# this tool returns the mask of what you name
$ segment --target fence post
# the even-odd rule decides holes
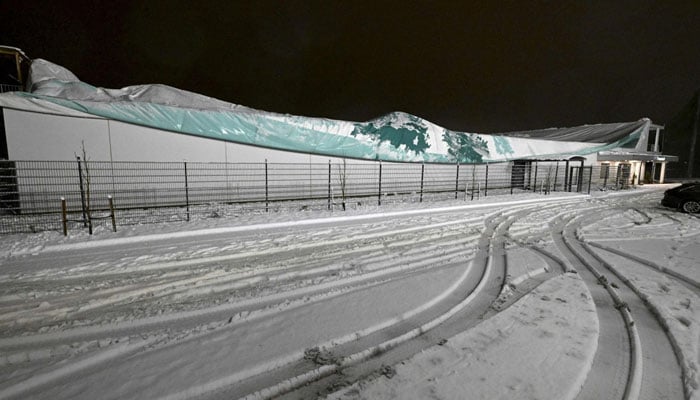
[[[459,179],[459,166],[460,166],[459,162],[457,162],[456,167],[456,174],[455,193],[455,199],[459,198],[458,197]]]
[[[559,162],[557,159],[555,170],[554,183],[553,181],[552,191],[556,192],[556,188],[558,173],[559,166]]]
[[[189,197],[188,178],[187,163],[188,162],[184,161],[184,176],[185,182],[186,212],[186,219],[189,223],[190,219]]]
[[[379,161],[379,171],[378,194],[378,205],[381,206],[382,183],[382,163],[380,159]]]
[[[511,166],[510,185],[510,194],[513,195],[513,187],[514,173],[516,173],[516,164],[513,162],[511,162]]]
[[[64,236],[67,236],[67,208],[66,201],[64,197],[61,197],[62,216],[62,220],[63,232]]]
[[[607,183],[609,172],[609,165],[605,166],[600,167],[602,168],[605,168],[604,179],[603,184],[603,188],[604,190],[607,189]]]
[[[583,191],[583,179],[584,169],[583,165],[579,167],[579,170],[577,178],[577,192],[582,193]]]
[[[565,174],[564,191],[570,191],[569,187],[568,189],[569,181],[569,160],[566,160],[565,165]]]
[[[331,177],[332,171],[331,160],[329,160],[328,165],[328,210],[332,209],[331,208]]]
[[[589,195],[590,193],[591,187],[592,175],[593,169],[594,168],[590,167],[589,172],[588,193]]]
[[[423,198],[424,179],[424,170],[425,166],[423,162],[421,165],[421,171],[420,190],[420,198],[419,202],[422,202]]]
[[[85,195],[83,182],[83,178],[81,162],[80,156],[76,156],[77,160],[79,179],[79,183],[81,199],[82,214],[83,218],[84,227],[87,227],[87,219],[86,210]]]
[[[269,160],[265,159],[265,211],[268,212],[269,210],[269,196],[268,177],[268,161]]]
[[[537,182],[538,168],[538,164],[535,160],[535,167],[533,183],[533,192],[536,192],[537,190]]]
[[[471,200],[475,199],[474,198],[474,191],[476,186],[476,164],[472,164],[472,185]]]
[[[108,200],[110,211],[111,223],[112,221],[113,232],[116,232],[116,223],[115,214],[114,210],[113,199],[111,195],[108,195]]]
[[[487,196],[488,186],[488,181],[489,167],[488,163],[486,163],[485,168],[485,184],[484,191],[485,197]]]

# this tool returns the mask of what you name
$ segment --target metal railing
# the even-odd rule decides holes
[[[0,84],[0,93],[11,92],[18,91],[22,91],[22,87],[20,85]]]
[[[109,196],[113,199],[117,225],[123,225],[211,218],[248,212],[266,212],[286,210],[342,210],[360,205],[380,205],[395,202],[418,202],[453,199],[472,200],[495,194],[516,194],[528,191],[546,193],[554,191],[590,192],[591,188],[620,189],[628,185],[630,180],[624,169],[574,166],[564,162],[543,162],[454,165],[368,162],[287,163],[116,162],[79,160],[73,161],[0,161],[0,234],[63,229],[61,198],[66,200],[66,213],[70,229],[86,228],[94,222],[98,225],[110,215]]]

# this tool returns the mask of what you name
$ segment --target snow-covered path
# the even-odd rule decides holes
[[[548,378],[530,376],[538,397],[553,395],[618,398],[696,398],[700,310],[697,265],[699,218],[658,207],[662,188],[603,196],[533,196],[524,200],[509,197],[472,204],[457,201],[430,207],[397,207],[367,212],[271,219],[267,215],[245,221],[217,221],[218,227],[195,230],[150,227],[114,235],[106,232],[96,238],[21,237],[8,246],[0,267],[0,398],[209,398],[266,397],[310,398],[358,381],[337,395],[361,398],[392,397],[391,383],[415,378],[416,369],[391,367],[400,361],[424,370],[427,366],[416,355],[435,348],[456,360],[481,354],[439,344],[478,342],[482,353],[491,358],[478,368],[487,376],[470,386],[491,398],[512,396],[507,380],[528,378],[527,360],[512,363],[509,357],[537,360],[546,346],[569,348],[575,356],[541,360],[542,365],[559,370]],[[516,336],[541,334],[528,356],[519,349],[499,350],[499,341],[479,342],[480,332],[504,332],[504,346]],[[561,299],[550,311],[550,322],[532,309],[538,298],[551,298],[549,291]],[[435,380],[452,369],[434,365]],[[568,320],[566,314],[588,324],[590,330]],[[573,289],[582,293],[569,300],[562,293]],[[453,388],[442,393],[448,398],[461,392]],[[595,269],[607,276],[602,286]],[[635,320],[632,330],[624,314]],[[490,377],[487,368],[499,368]]]

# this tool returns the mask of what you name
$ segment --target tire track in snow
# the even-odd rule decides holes
[[[601,336],[598,349],[592,370],[578,397],[584,399],[590,398],[655,399],[659,393],[664,393],[673,398],[683,398],[682,387],[680,380],[681,371],[677,361],[668,355],[673,353],[670,338],[659,327],[659,321],[654,318],[639,297],[627,288],[617,276],[605,275],[605,271],[612,272],[609,265],[583,243],[577,235],[577,231],[594,213],[586,212],[554,225],[553,234],[560,249],[573,264],[585,267],[577,269],[588,285],[596,303],[601,325]],[[611,307],[617,308],[619,316],[617,320],[609,318],[614,313]],[[609,296],[609,300],[603,299],[604,295],[599,285],[603,287]],[[620,353],[619,347],[626,348],[627,357]],[[612,214],[607,212],[602,214],[602,218]],[[621,370],[625,371],[625,377],[619,374]],[[619,340],[626,334],[626,340]],[[669,372],[675,369],[678,373]],[[596,217],[601,218],[599,212]]]
[[[654,399],[663,394],[666,398],[689,399],[693,397],[689,394],[694,391],[694,377],[689,377],[689,372],[694,374],[694,361],[690,361],[681,349],[681,346],[672,333],[667,321],[664,317],[664,312],[654,305],[644,293],[629,279],[623,275],[619,269],[604,259],[589,247],[587,243],[582,241],[582,246],[595,258],[610,271],[634,293],[647,309],[642,312],[635,312],[639,322],[639,314],[647,318],[646,325],[638,324],[637,326],[657,325],[651,328],[652,334],[647,330],[642,329],[642,340],[646,334],[656,339],[643,341],[645,351],[652,354],[645,357],[647,366],[650,360],[654,365],[650,369],[657,371],[662,371],[662,375],[668,376],[669,370],[675,371],[674,378],[681,377],[683,383],[681,391],[677,386],[669,389],[668,379],[661,380],[660,384],[647,384],[649,393],[638,397],[646,399]],[[668,348],[669,342],[676,360],[670,360]],[[667,365],[661,365],[658,358],[664,358]],[[662,328],[662,333],[658,330],[657,326]],[[675,389],[675,393],[671,393],[670,389]],[[649,312],[653,318],[649,318]],[[659,357],[660,354],[667,357]]]
[[[47,282],[53,286],[57,285],[55,281],[76,280],[85,281],[86,278],[114,278],[126,276],[130,278],[143,272],[150,273],[163,267],[163,273],[173,274],[172,268],[178,271],[190,271],[194,266],[202,270],[202,266],[233,261],[251,264],[255,263],[259,258],[269,259],[271,255],[278,253],[278,262],[293,263],[295,259],[303,259],[306,265],[323,262],[328,258],[337,258],[339,245],[346,245],[350,248],[339,250],[351,254],[368,249],[366,242],[381,240],[383,244],[388,238],[394,240],[404,236],[416,241],[415,234],[420,232],[422,236],[428,236],[428,240],[434,240],[430,236],[434,231],[444,235],[445,231],[440,229],[450,226],[458,231],[474,224],[454,228],[455,225],[475,221],[471,218],[398,230],[387,230],[369,235],[342,235],[342,239],[331,237],[324,240],[310,240],[304,246],[284,246],[284,248],[259,246],[247,252],[239,252],[226,256],[206,257],[184,260],[177,260],[175,266],[168,262],[146,264],[131,268],[115,268],[103,273],[91,274],[81,270],[77,271],[78,275],[68,277],[64,272],[57,276],[44,276],[13,279],[13,287],[26,280],[35,281],[39,284]],[[277,269],[256,265],[255,272],[271,272]],[[25,286],[20,290],[24,292],[31,290]],[[313,254],[313,260],[308,262],[309,254]],[[383,245],[378,245],[374,249],[381,249]],[[412,238],[405,234],[413,234]],[[147,280],[151,275],[146,275]]]
[[[581,239],[582,241],[591,246],[613,253],[630,260],[637,264],[642,265],[651,269],[669,276],[676,280],[693,291],[700,296],[700,282],[694,279],[672,270],[661,266],[651,261],[612,247],[608,246],[589,240]]]
[[[630,279],[623,274],[623,269],[602,257],[607,252],[624,260],[631,265],[640,266],[664,275],[670,278],[697,296],[700,296],[700,284],[695,280],[671,269],[665,268],[651,261],[627,252],[588,240],[577,230],[577,238],[598,261],[619,278],[643,303],[666,335],[666,339],[670,342],[677,360],[680,365],[683,382],[684,398],[697,398],[697,385],[695,351],[687,348],[687,340],[682,337],[688,334],[682,330],[680,332],[672,327],[669,322],[681,317],[673,315],[663,304],[659,304],[654,301],[653,297],[645,293],[640,287],[640,282],[636,279]],[[597,253],[590,246],[600,249]]]
[[[310,240],[304,232],[301,233],[304,243],[294,243],[290,245],[282,246],[271,239],[255,241],[251,249],[234,248],[227,254],[189,257],[173,260],[167,259],[150,263],[149,257],[140,256],[135,258],[132,262],[126,265],[109,266],[108,270],[96,271],[94,267],[89,265],[78,268],[72,268],[67,271],[62,269],[52,275],[53,268],[36,271],[32,273],[25,272],[20,276],[12,277],[13,282],[19,282],[35,279],[53,279],[57,280],[94,278],[144,273],[142,272],[177,269],[207,264],[230,262],[264,256],[277,255],[282,256],[307,251],[312,251],[316,252],[323,248],[341,245],[350,245],[379,240],[402,234],[424,234],[432,230],[455,225],[464,228],[460,224],[472,225],[477,223],[482,219],[472,217],[399,229],[384,229],[378,232],[367,233],[350,231],[342,231],[335,235],[318,240]],[[27,263],[16,262],[14,268],[25,268]],[[36,259],[31,259],[29,264],[37,263]],[[267,246],[260,246],[263,242]]]
[[[411,242],[409,241],[405,244],[407,245]],[[223,260],[221,260],[216,260],[216,262],[219,262]],[[439,239],[441,238],[436,238],[436,240]],[[490,247],[490,246],[489,245],[489,247]],[[310,250],[310,249],[309,248],[309,250]],[[183,265],[183,267],[184,267],[184,266]]]
[[[472,250],[469,247],[469,249],[461,251],[444,252],[443,256],[435,257],[431,257],[425,256],[426,260],[419,260],[425,265],[421,265],[427,269],[438,267],[447,260],[456,256],[466,258],[471,254]],[[395,267],[393,272],[396,279],[402,279],[406,277],[406,272],[410,272],[410,268],[415,268],[414,264],[400,259],[395,262],[401,264],[402,262],[407,265]],[[391,271],[393,268],[385,268],[383,269],[371,271],[368,275],[386,275],[387,271]],[[433,240],[443,240],[447,237],[449,239],[449,235],[442,234],[434,237]],[[75,339],[75,336],[67,335],[72,337],[66,338],[60,338],[65,341],[69,341]],[[399,248],[406,247],[411,243],[407,241],[403,246],[390,246]],[[114,327],[108,327],[107,330],[114,334]],[[60,374],[52,373],[47,376],[60,376]],[[468,243],[468,239],[461,240],[464,244]],[[448,244],[454,244],[456,241],[448,241]],[[284,293],[279,297],[288,296],[288,294]],[[439,246],[432,245],[433,248],[439,248]],[[382,284],[387,281],[383,281],[376,284]],[[21,342],[27,338],[20,338]],[[138,333],[142,331],[137,328]],[[100,358],[99,353],[96,358]],[[453,225],[453,223],[449,223],[448,225]],[[370,258],[369,262],[373,262]],[[419,229],[414,231],[419,232]],[[416,240],[412,242],[415,244]],[[382,236],[386,236],[386,232],[385,234]],[[31,343],[31,337],[29,341]],[[115,360],[109,360],[113,362]],[[48,375],[42,375],[45,377]]]
[[[303,351],[301,355],[290,354],[280,359],[273,360],[268,363],[257,364],[257,366],[248,364],[236,374],[233,375],[232,379],[240,379],[250,374],[268,369],[278,365],[278,363],[285,363],[291,359],[295,359],[303,356]],[[38,392],[34,391],[31,391],[26,394],[44,397],[49,396],[54,397],[54,394],[49,391]],[[130,359],[140,364],[144,361],[137,361],[139,360],[148,359],[149,355],[147,352],[146,354],[138,355],[130,357]],[[66,376],[61,376],[62,379],[74,382],[80,382],[80,374],[76,375]],[[121,359],[112,359],[111,362],[120,365],[128,361]],[[103,369],[103,373],[110,373],[108,365],[100,365],[98,369]],[[363,334],[363,332],[358,332],[349,336],[349,339],[353,339],[357,335]],[[40,380],[45,379],[45,375],[30,378]],[[36,387],[28,386],[28,389],[40,390],[40,387]],[[401,319],[402,318],[396,318],[398,319],[388,321],[387,323],[392,323]],[[188,397],[194,393],[190,390],[185,397]],[[53,384],[61,386],[60,382]],[[13,390],[12,388],[8,388],[8,390]],[[176,353],[172,355],[178,356]]]
[[[620,298],[615,288],[610,285],[608,279],[591,262],[586,256],[590,257],[580,245],[572,236],[571,230],[573,225],[580,216],[569,219],[561,228],[561,242],[565,247],[564,252],[569,261],[579,266],[576,270],[583,277],[593,296],[601,323],[599,346],[596,353],[592,370],[578,397],[586,398],[592,391],[597,398],[632,400],[637,398],[640,392],[642,367],[641,346],[638,334],[628,307]],[[596,377],[604,372],[615,378],[601,385],[600,379],[590,379],[591,374]],[[612,343],[626,343],[621,347],[625,349],[622,356]],[[621,319],[613,320],[609,319],[610,314],[615,314],[613,308],[618,311]],[[598,286],[602,286],[609,299],[603,299],[604,294],[603,290],[594,290]],[[611,305],[608,300],[613,300]]]
[[[276,310],[274,305],[299,301],[308,303],[310,296],[321,300],[331,295],[337,296],[350,291],[405,278],[409,274],[422,273],[439,269],[456,258],[472,258],[472,249],[454,249],[439,256],[427,255],[409,260],[398,259],[382,268],[370,271],[364,274],[276,293],[272,295],[253,298],[230,304],[219,305],[205,309],[200,309],[144,318],[117,324],[109,324],[105,326],[94,326],[51,333],[0,339],[0,349],[8,350],[35,349],[40,345],[59,346],[64,343],[74,343],[78,341],[94,341],[107,337],[122,337],[132,334],[158,330],[176,324],[181,329],[194,327],[216,321],[226,320],[232,315],[273,308],[264,314],[267,316],[282,309]]]
[[[495,301],[503,285],[506,274],[505,255],[505,234],[510,226],[517,218],[530,210],[506,213],[500,216],[495,216],[485,222],[486,227],[478,243],[479,251],[471,264],[481,266],[482,274],[474,289],[466,292],[461,301],[444,313],[432,315],[429,321],[401,335],[393,327],[388,339],[384,336],[384,342],[373,345],[361,344],[366,350],[359,350],[355,342],[347,349],[333,349],[332,354],[337,361],[331,365],[323,365],[297,376],[288,376],[275,385],[258,389],[243,397],[248,400],[274,398],[304,386],[303,393],[297,397],[305,398],[312,393],[322,392],[328,384],[323,378],[329,379],[340,371],[349,369],[362,370],[358,364],[366,363],[371,359],[392,350],[398,346],[407,346],[412,342],[420,343],[417,351],[433,343],[415,342],[419,337],[432,329],[438,328],[451,318],[474,320],[485,313]],[[484,288],[487,283],[495,278],[498,282],[498,289],[491,294],[491,298],[482,309],[468,310],[470,304]],[[235,390],[218,394],[215,398],[229,398],[239,396],[252,388],[244,383]],[[353,375],[353,380],[361,379],[368,372]],[[375,365],[377,360],[372,360]],[[279,373],[276,379],[280,379]],[[344,375],[345,380],[349,377]]]
[[[393,234],[403,242],[394,242],[332,251],[308,263],[308,258],[316,254],[318,247],[297,253],[291,258],[280,257],[272,262],[284,264],[279,268],[255,268],[255,270],[232,273],[227,270],[214,270],[214,274],[209,279],[199,275],[187,276],[182,280],[175,280],[148,282],[143,285],[130,285],[136,288],[114,293],[108,289],[101,287],[98,292],[85,298],[85,291],[79,291],[68,296],[59,297],[59,302],[43,298],[37,299],[37,303],[51,301],[50,306],[44,306],[37,309],[25,306],[24,314],[29,314],[45,327],[48,322],[40,316],[66,315],[62,320],[79,318],[88,319],[101,313],[100,309],[109,307],[112,314],[118,311],[114,306],[126,302],[131,308],[137,307],[141,301],[151,305],[157,298],[184,292],[192,293],[196,291],[205,296],[220,292],[273,285],[277,291],[286,282],[305,284],[300,279],[313,280],[313,277],[324,276],[332,277],[336,273],[341,273],[349,268],[336,260],[345,260],[352,255],[366,253],[366,250],[390,250],[390,252],[374,252],[375,256],[365,254],[357,259],[356,265],[368,265],[377,264],[389,267],[401,262],[409,264],[408,256],[415,256],[410,249],[418,244],[440,242],[434,245],[418,249],[431,250],[468,241],[464,236],[465,227],[456,226],[463,219],[451,222],[429,225],[424,232],[414,229],[394,231],[372,236],[376,237],[389,238]],[[20,310],[0,315],[0,319],[11,320],[18,317]],[[406,233],[425,234],[425,238],[407,237]],[[437,235],[432,233],[437,227],[450,228]],[[393,261],[388,263],[379,259],[386,258],[388,254]],[[70,302],[85,304],[77,309]],[[450,242],[449,238],[462,236],[458,241]],[[351,267],[353,274],[362,274]],[[403,253],[400,258],[395,257],[397,252]],[[426,256],[418,254],[418,260]],[[108,294],[112,296],[99,298]],[[324,246],[323,242],[316,245]]]
[[[364,280],[375,279],[393,274],[399,275],[415,269],[429,269],[435,266],[440,266],[439,261],[461,257],[468,258],[472,256],[470,247],[462,250],[450,249],[443,251],[441,256],[435,258],[434,253],[421,254],[419,250],[407,251],[401,256],[397,258],[395,254],[381,254],[380,258],[390,258],[381,263],[379,268],[372,266],[380,261],[379,257],[360,257],[358,264],[362,263],[373,268],[364,268],[364,273],[324,283],[316,282],[306,290],[302,287],[293,287],[290,292],[284,291],[271,297],[288,300],[310,295],[324,287],[338,287],[347,286],[348,290],[355,284],[362,284]],[[250,309],[244,309],[236,304],[227,307],[215,306],[210,312],[205,309],[200,309],[189,312],[168,314],[167,318],[157,316],[123,323],[61,332],[63,340],[85,337],[85,331],[91,332],[88,336],[91,340],[99,338],[99,332],[113,335],[124,330],[132,331],[136,327],[147,329],[151,326],[158,326],[165,322],[181,324],[178,320],[186,320],[190,314],[199,314],[213,320],[228,318],[223,308],[228,308],[236,312],[250,311]],[[299,270],[290,274],[289,270],[279,271],[279,275],[267,275],[266,283],[279,287],[287,277],[293,284],[306,273],[317,276],[325,271],[312,271],[303,266]],[[39,343],[52,341],[52,334],[43,335],[23,336],[22,342],[35,345]],[[254,274],[245,277],[246,281],[241,283],[243,287],[256,284],[266,274]],[[441,246],[466,245],[469,239],[440,243],[438,246],[429,246],[434,251],[439,250]],[[265,296],[259,303],[258,308],[271,306],[269,301],[264,301]],[[12,343],[12,339],[8,341],[0,339],[0,348],[8,342]],[[338,252],[335,256],[346,257],[348,253]],[[256,305],[255,301],[251,302],[243,300],[242,303]],[[441,239],[448,238],[452,235],[442,235]],[[257,282],[249,282],[252,277]],[[333,272],[332,268],[324,272]]]

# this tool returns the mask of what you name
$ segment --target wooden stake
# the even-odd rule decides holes
[[[63,230],[64,236],[67,236],[67,208],[66,201],[64,197],[61,197],[62,216],[62,220]]]
[[[111,221],[112,221],[113,232],[116,232],[116,222],[114,209],[112,196],[110,195],[108,195],[108,202],[109,204]]]

